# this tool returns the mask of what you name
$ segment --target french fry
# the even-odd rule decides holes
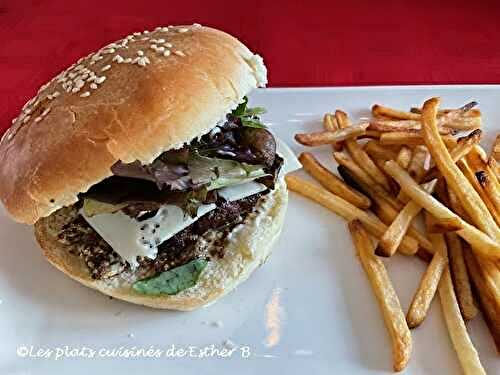
[[[471,251],[464,251],[464,257],[474,289],[478,297],[479,306],[482,312],[497,349],[497,351],[500,355],[500,311],[498,307],[498,300],[491,292],[491,288],[488,286],[483,274],[477,261]]]
[[[410,132],[393,132],[381,133],[380,138],[380,143],[383,145],[405,145],[409,146],[424,145],[425,143],[422,131],[408,133]],[[449,135],[443,135],[442,138],[445,143],[450,147],[454,147],[456,143],[455,138]]]
[[[398,153],[388,147],[382,147],[376,140],[372,140],[365,143],[364,149],[370,157],[378,159],[386,160],[397,159]]]
[[[381,186],[376,183],[370,175],[355,162],[351,159],[343,152],[334,152],[333,155],[338,164],[343,166],[349,170],[352,174],[366,186],[370,187],[367,192],[373,199],[374,195],[375,195],[383,199],[396,209],[399,210],[403,207],[402,203],[395,198]]]
[[[479,129],[481,126],[481,112],[477,109],[471,109],[471,105],[476,103],[474,102],[472,102],[458,109],[446,109],[438,111],[438,115],[439,125],[448,127],[459,131],[463,131]],[[421,109],[417,108],[411,108],[412,113],[422,113]]]
[[[420,121],[420,115],[413,113],[394,109],[377,104],[372,106],[372,115],[376,117],[381,116],[402,120],[415,120]]]
[[[425,102],[422,115],[423,131],[424,136],[427,147],[443,177],[446,179],[449,189],[453,189],[457,195],[465,210],[476,225],[497,243],[500,243],[500,231],[497,225],[483,201],[454,162],[437,130],[436,117],[439,98],[432,98]]]
[[[400,242],[410,226],[414,218],[418,215],[422,208],[415,201],[410,201],[399,213],[397,216],[389,226],[387,230],[381,238],[378,245],[377,252],[376,250],[377,255],[386,256],[391,257],[399,246]],[[422,188],[429,193],[432,193],[437,181],[432,181]]]
[[[459,168],[470,183],[479,196],[489,212],[497,224],[500,224],[500,212],[497,211],[496,208],[483,188],[475,173],[471,168],[469,164],[466,160],[460,160],[457,164]],[[481,171],[480,176],[485,175],[485,171]]]
[[[482,189],[481,190],[484,194],[478,192],[485,202],[496,221],[499,223],[500,215],[500,185],[493,169],[489,166],[488,161],[483,149],[478,145],[476,145],[467,156],[466,159],[467,163],[475,175],[477,181]]]
[[[323,119],[323,123],[325,130],[330,131],[334,131],[339,130],[339,127],[334,115],[329,113],[328,113],[326,114],[325,114]],[[334,143],[332,146],[335,151],[342,151],[343,147],[343,142],[337,142],[339,143]]]
[[[497,162],[496,159],[490,156],[488,160],[488,165],[497,178],[497,180],[500,180],[500,167]]]
[[[431,215],[426,215],[425,219],[427,231],[429,233],[443,233],[452,232],[461,229],[461,225],[457,226],[453,220],[450,222],[442,219],[438,219]],[[449,207],[448,198],[448,194],[446,186],[446,182],[441,177],[437,182],[434,195],[447,207]]]
[[[382,133],[378,131],[372,130],[366,130],[365,133],[358,136],[356,137],[359,139],[368,139],[379,140]]]
[[[334,144],[351,138],[355,138],[360,135],[364,134],[369,123],[363,123],[356,125],[350,126],[349,128],[341,129],[333,131],[326,131],[311,133],[303,133],[295,135],[295,140],[299,143],[306,146],[317,146],[327,144]]]
[[[447,266],[439,284],[439,294],[441,306],[448,330],[449,335],[465,375],[478,375],[482,374],[487,375],[481,364],[478,354],[469,336],[464,322],[462,318],[454,291],[449,269]]]
[[[420,121],[410,120],[398,120],[400,121],[375,119],[376,120],[371,120],[368,129],[381,132],[395,132],[418,133],[421,129],[421,125]],[[453,134],[457,131],[448,127],[439,127],[440,134],[445,135]]]
[[[464,258],[462,243],[459,237],[454,233],[450,232],[445,234],[448,250],[450,270],[458,302],[462,316],[466,320],[471,320],[477,315],[478,310],[475,304],[471,286]]]
[[[377,183],[381,185],[386,190],[390,191],[391,187],[387,178],[384,173],[380,170],[370,157],[354,139],[349,139],[344,143],[352,159]],[[340,129],[349,129],[351,125],[349,120],[347,114],[338,110],[334,114]]]
[[[425,168],[425,163],[428,156],[428,152],[425,146],[418,145],[414,149],[410,163],[407,169],[409,174],[415,181],[419,183],[422,179],[426,171]]]
[[[453,161],[456,163],[468,154],[476,144],[478,144],[481,139],[482,135],[482,130],[478,129],[466,136],[458,139],[457,144],[450,152],[450,155]],[[423,182],[426,182],[438,177],[440,172],[436,166],[432,166],[423,178]]]
[[[442,274],[448,263],[446,243],[442,234],[430,234],[429,237],[436,251],[435,252],[431,262],[422,277],[418,288],[413,298],[406,316],[406,320],[410,329],[418,326],[423,322],[426,317],[428,310],[436,292]]]
[[[298,177],[289,175],[286,178],[287,185],[290,190],[295,192],[318,203],[348,221],[356,220],[360,220],[369,232],[377,238],[380,238],[388,227],[378,219],[341,198],[331,193],[326,190]],[[402,240],[400,250],[404,253],[409,253],[413,254],[417,251],[418,245],[416,240],[407,236]]]
[[[393,367],[394,371],[402,371],[406,366],[410,358],[412,347],[412,340],[399,300],[382,261],[373,255],[373,246],[369,238],[360,221],[353,221],[349,223],[349,228],[362,265],[366,273],[375,295],[382,313],[387,328],[392,341],[393,361]]]
[[[324,167],[316,160],[312,154],[308,153],[303,153],[299,156],[299,160],[306,171],[319,182],[323,187],[361,209],[366,209],[370,207],[371,203],[370,199],[364,195],[353,189],[346,184],[339,178]]]
[[[412,149],[406,146],[402,146],[396,158],[389,158],[385,160],[395,159],[396,161],[402,168],[407,169],[410,163],[412,156]]]
[[[399,183],[401,188],[411,199],[415,201],[427,211],[437,218],[448,219],[455,222],[457,226],[462,225],[463,228],[456,233],[469,242],[476,251],[495,259],[500,259],[500,244],[486,234],[466,222],[445,206],[422,189],[395,161],[388,161],[385,165],[386,172],[394,178]]]
[[[500,134],[498,135],[497,135],[491,150],[491,158],[492,156],[495,160],[499,160],[500,158]]]
[[[384,224],[389,225],[395,220],[398,215],[398,211],[384,199],[372,191],[371,187],[350,172],[345,166],[340,165],[338,168],[339,173],[348,184],[359,191],[371,196],[373,200],[371,208]],[[434,250],[432,245],[425,235],[417,228],[412,224],[408,229],[408,236],[417,240],[420,248],[428,254],[433,254]],[[406,255],[414,255],[405,251],[405,248],[400,247],[399,250]],[[384,256],[383,252],[382,254],[377,254]]]
[[[480,171],[476,173],[476,177],[478,181],[483,188],[486,194],[492,203],[495,208],[496,213],[500,215],[500,189],[496,181],[496,177],[487,171]]]

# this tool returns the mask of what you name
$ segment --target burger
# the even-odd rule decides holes
[[[254,88],[265,86],[267,71],[262,59],[225,32],[196,25],[159,27],[152,31],[136,32],[81,59],[40,88],[36,96],[28,101],[0,142],[0,199],[15,221],[34,225],[36,239],[49,262],[70,277],[85,285],[115,298],[156,308],[190,310],[212,303],[244,281],[267,258],[283,224],[287,201],[284,174],[300,167],[291,151],[267,129],[262,120],[263,108],[250,106],[246,96]]]

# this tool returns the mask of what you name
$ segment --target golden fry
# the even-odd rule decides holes
[[[414,328],[418,326],[424,321],[433,298],[435,294],[444,269],[447,267],[448,261],[446,243],[442,234],[430,234],[429,237],[436,251],[435,252],[431,262],[425,272],[410,305],[406,318],[409,327]]]
[[[325,130],[330,131],[334,131],[339,130],[339,127],[337,121],[334,116],[333,114],[329,113],[325,114],[323,119],[323,123]],[[335,151],[341,151],[343,148],[343,142],[337,142],[339,143],[335,143],[331,146],[333,147]]]
[[[362,209],[366,209],[370,207],[371,203],[370,199],[352,188],[339,178],[328,170],[317,161],[311,153],[303,153],[298,157],[305,170],[328,190],[344,199],[354,205]]]
[[[449,232],[445,234],[448,250],[450,269],[456,293],[459,306],[464,320],[471,320],[477,315],[478,310],[475,304],[464,258],[462,243],[459,237],[454,233]]]
[[[466,178],[455,164],[437,130],[436,117],[439,98],[432,98],[425,102],[422,115],[423,131],[424,136],[427,147],[441,173],[446,180],[449,188],[454,190],[463,206],[475,225],[494,240],[496,243],[500,243],[500,231],[495,221],[489,212],[485,204]]]
[[[412,146],[425,144],[422,131],[408,133],[410,132],[395,132],[381,133],[380,138],[380,143],[383,145],[407,145]],[[444,135],[440,138],[450,147],[454,147],[456,143],[455,138],[449,135]]]
[[[396,251],[399,246],[400,242],[410,226],[414,218],[418,215],[422,208],[415,201],[410,201],[400,212],[390,225],[378,243],[379,249],[377,249],[377,255],[388,256],[392,256]],[[433,190],[436,184],[436,180],[427,184],[424,188],[428,193],[432,193]]]
[[[388,227],[377,218],[360,209],[343,199],[312,183],[295,176],[288,175],[286,178],[287,185],[290,190],[295,192],[316,202],[348,221],[356,220],[360,220],[369,232],[377,238],[380,238]],[[401,251],[414,254],[417,250],[418,244],[416,240],[406,236],[401,243]]]
[[[457,233],[474,247],[475,250],[485,255],[496,259],[500,259],[500,244],[487,235],[463,220],[440,202],[423,190],[420,187],[395,161],[388,161],[385,165],[386,172],[394,178],[399,183],[402,190],[415,201],[434,216],[438,218],[448,219],[456,221],[457,225],[462,225],[463,229],[458,230]]]
[[[383,199],[396,209],[398,210],[402,209],[403,205],[387,191],[381,186],[376,183],[370,175],[356,163],[351,159],[343,152],[335,152],[333,155],[338,164],[343,166],[347,169],[358,179],[366,186],[371,187],[365,192],[373,198],[375,195]]]
[[[468,135],[464,137],[459,138],[455,147],[450,151],[450,155],[452,159],[455,163],[464,157],[473,149],[474,145],[478,144],[481,139],[482,135],[482,131],[478,129],[472,132]],[[422,181],[425,182],[431,181],[433,179],[438,177],[440,173],[436,166],[432,166],[426,174]]]
[[[415,120],[420,121],[420,115],[413,113],[394,109],[377,104],[372,106],[372,115],[376,117],[379,116],[402,120]]]
[[[402,146],[396,158],[389,158],[386,160],[395,159],[396,161],[402,168],[407,169],[411,161],[412,157],[412,149],[406,146]]]
[[[412,339],[399,300],[382,261],[373,255],[373,245],[360,221],[353,221],[349,223],[349,228],[362,265],[367,275],[383,315],[385,323],[392,341],[393,361],[393,367],[394,371],[402,371],[406,366],[410,358],[412,347]]]
[[[470,251],[464,251],[464,256],[472,283],[475,287],[474,289],[479,298],[479,305],[496,346],[497,351],[500,355],[500,316],[499,301],[492,292],[492,289],[488,286],[480,267],[472,252]]]
[[[391,187],[387,178],[384,173],[380,170],[370,157],[354,139],[346,140],[345,145],[351,157],[363,170],[370,175],[375,182],[379,184],[385,189],[389,191]],[[343,129],[349,129],[351,125],[347,115],[343,112],[338,110],[335,113],[335,117],[340,128]]]
[[[382,147],[376,140],[372,140],[365,143],[364,149],[368,154],[371,157],[375,159],[387,160],[396,159],[398,154],[398,153],[388,147]]]
[[[478,354],[469,336],[464,322],[462,318],[453,287],[452,281],[448,266],[443,273],[439,287],[439,295],[442,309],[448,330],[449,335],[465,375],[487,375],[481,364]]]
[[[368,125],[367,123],[352,126],[348,128],[336,130],[337,131],[325,131],[313,133],[303,133],[295,135],[295,140],[299,143],[306,146],[317,146],[327,144],[334,144],[351,138],[355,138],[360,135],[364,134]]]

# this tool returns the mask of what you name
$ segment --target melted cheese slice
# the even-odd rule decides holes
[[[199,206],[197,217],[193,218],[185,214],[181,208],[173,205],[165,205],[160,208],[155,216],[143,221],[138,221],[126,215],[120,211],[110,214],[101,214],[90,217],[85,216],[81,211],[82,216],[113,249],[134,268],[138,265],[137,260],[138,256],[154,259],[157,254],[159,245],[190,225],[203,216],[217,207],[213,204]],[[223,188],[218,191],[219,195],[229,201],[239,200],[267,189],[264,185],[252,181],[242,184]],[[280,179],[286,174],[302,167],[294,154],[285,143],[277,139],[277,153],[284,158],[284,164],[280,173]]]

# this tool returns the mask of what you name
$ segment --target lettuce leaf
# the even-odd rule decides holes
[[[201,273],[209,262],[204,259],[195,259],[188,263],[183,265],[161,273],[156,276],[135,282],[132,287],[136,291],[142,294],[159,296],[163,294],[174,295],[195,285],[198,280]]]
[[[259,117],[262,114],[266,113],[266,110],[261,107],[248,108],[248,98],[244,97],[242,102],[238,106],[230,115],[235,118],[240,120],[242,125],[246,127],[257,128],[267,128],[261,121]]]

